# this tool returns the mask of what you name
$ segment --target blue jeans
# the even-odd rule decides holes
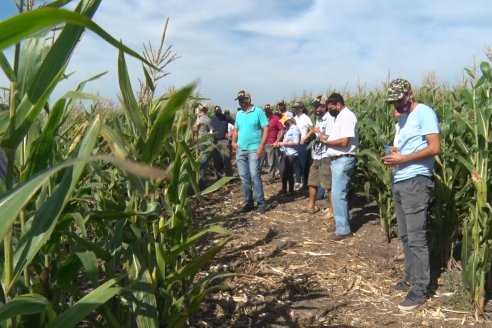
[[[414,290],[424,295],[428,290],[430,279],[429,253],[427,235],[427,212],[434,185],[431,177],[423,176],[418,176],[399,182],[393,183],[393,196],[400,237],[402,241],[405,258],[405,271],[403,280],[407,282],[415,285]]]
[[[332,195],[333,211],[336,224],[336,235],[345,235],[350,233],[351,231],[349,223],[348,196],[348,190],[351,178],[355,168],[355,157],[340,157],[336,159],[332,159],[331,163],[332,177]]]
[[[308,157],[309,155],[307,149],[307,144],[299,144],[297,147],[298,155],[298,159],[296,163],[295,172],[295,182],[298,183],[302,183],[307,184],[307,178],[309,165],[308,162]],[[301,180],[304,179],[304,181]]]
[[[245,150],[237,149],[236,154],[236,159],[239,175],[241,180],[245,203],[245,207],[253,208],[254,204],[253,197],[253,191],[255,195],[258,207],[266,207],[261,177],[261,169],[260,165],[261,159],[258,158],[256,150]]]

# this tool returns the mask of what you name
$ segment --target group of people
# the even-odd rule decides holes
[[[236,151],[236,161],[244,197],[244,212],[254,211],[256,201],[257,211],[263,215],[267,210],[261,175],[261,161],[265,153],[268,160],[268,181],[273,182],[277,165],[281,176],[280,195],[286,195],[305,186],[309,189],[308,202],[303,212],[313,214],[319,211],[315,204],[320,189],[325,190],[330,205],[328,216],[334,218],[335,226],[331,239],[339,242],[353,235],[349,222],[348,191],[352,175],[355,170],[359,139],[358,122],[355,113],[346,106],[343,96],[334,92],[328,97],[321,95],[313,99],[311,103],[317,121],[313,124],[304,105],[300,102],[294,105],[295,115],[287,110],[287,106],[283,100],[278,103],[279,115],[274,114],[269,104],[263,109],[253,104],[251,94],[242,89],[236,96],[239,106],[233,129],[229,132],[231,148]],[[391,154],[380,158],[393,172],[392,189],[399,234],[403,247],[405,269],[403,279],[394,286],[395,290],[406,292],[406,296],[399,306],[401,310],[412,310],[426,302],[430,280],[429,252],[426,227],[428,207],[434,185],[432,178],[435,156],[441,152],[438,119],[433,109],[418,102],[409,82],[403,79],[396,79],[389,84],[386,103],[391,104],[398,115],[397,132],[394,145],[390,148]],[[311,156],[307,153],[310,144]],[[210,131],[216,131],[211,125]]]
[[[236,97],[240,108],[236,116],[235,128],[232,132],[232,148],[236,150],[236,161],[243,188],[245,203],[243,210],[247,212],[254,210],[254,195],[259,213],[263,213],[267,210],[261,177],[261,161],[263,154],[267,154],[269,166],[268,175],[269,182],[273,182],[278,155],[278,163],[281,179],[280,195],[288,195],[300,189],[303,184],[309,188],[309,197],[307,207],[302,211],[313,214],[320,210],[315,205],[319,188],[323,188],[331,202],[328,215],[335,219],[336,227],[332,239],[341,240],[352,236],[349,223],[348,202],[348,189],[351,177],[355,169],[355,157],[358,146],[358,123],[355,114],[346,106],[342,95],[334,93],[328,97],[321,95],[312,100],[313,111],[317,118],[314,125],[308,115],[308,111],[302,103],[298,102],[294,105],[295,115],[288,110],[284,100],[278,103],[280,117],[276,116],[270,106],[265,106],[265,110],[254,105],[249,92],[241,90]],[[311,145],[311,157],[307,152]]]

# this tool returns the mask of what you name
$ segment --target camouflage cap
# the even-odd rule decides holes
[[[411,85],[410,84],[407,80],[403,79],[395,79],[389,84],[388,91],[388,95],[385,101],[389,103],[395,102],[400,100],[404,98],[408,93],[411,89]]]
[[[240,91],[239,91],[236,98],[234,99],[237,100],[241,100],[245,98],[251,99],[251,95],[248,91],[242,90]]]
[[[281,100],[277,103],[277,106],[286,106],[286,104],[284,100],[283,99]]]
[[[217,113],[221,113],[222,111],[221,107],[218,105],[217,104],[214,108],[214,111]]]
[[[266,104],[264,107],[265,110],[272,110],[271,105],[270,104]]]
[[[321,105],[326,105],[327,99],[328,98],[324,95],[320,95],[312,99],[311,104],[317,107]]]

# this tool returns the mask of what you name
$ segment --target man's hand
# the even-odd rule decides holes
[[[240,147],[239,146],[237,143],[233,142],[231,142],[231,146],[233,150],[236,150]]]
[[[259,148],[258,146],[257,153],[258,159],[261,160],[264,150],[264,147],[260,146]]]

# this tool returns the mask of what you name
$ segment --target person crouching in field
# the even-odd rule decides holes
[[[289,197],[294,191],[294,170],[298,157],[297,146],[299,145],[301,137],[301,133],[299,129],[296,125],[292,112],[287,112],[285,123],[284,123],[286,131],[282,141],[276,141],[273,146],[280,149],[281,157],[280,161],[281,189],[279,193],[280,196],[288,195]],[[288,190],[286,189],[288,184]]]
[[[434,157],[440,153],[440,139],[438,119],[433,109],[417,101],[408,81],[403,79],[396,79],[389,84],[386,102],[392,104],[396,110],[402,114],[398,122],[399,129],[397,147],[391,147],[393,154],[382,159],[386,165],[394,170],[392,190],[400,237],[403,244],[405,269],[403,279],[394,286],[395,290],[408,292],[405,298],[398,306],[400,310],[409,311],[414,309],[426,302],[430,278],[429,253],[427,235],[427,212],[434,185],[432,178],[434,163]]]

